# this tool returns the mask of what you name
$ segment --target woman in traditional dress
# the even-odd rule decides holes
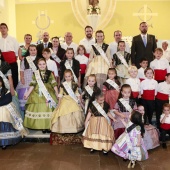
[[[86,118],[85,125],[85,130],[83,134],[83,144],[85,148],[87,148],[91,149],[90,152],[94,152],[94,150],[104,151],[103,152],[104,154],[108,154],[107,153],[111,148],[114,142],[114,133],[113,129],[111,125],[110,118],[114,121],[115,121],[114,117],[109,113],[109,108],[110,108],[109,104],[104,101],[104,96],[102,93],[97,96],[96,95],[96,100],[94,100],[90,106],[89,111]]]
[[[19,112],[17,110],[13,102],[12,101],[12,96],[10,92],[5,86],[5,84],[2,77],[0,75],[0,147],[1,145],[2,149],[6,149],[6,146],[10,145],[14,145],[21,141],[22,137],[22,136],[27,135],[27,132],[22,125],[22,121],[23,122]]]
[[[142,122],[142,116],[140,112],[135,111],[132,115],[129,122],[127,124],[124,122],[126,129],[124,133],[117,139],[111,150],[112,150],[112,152],[125,159],[129,159],[130,161],[129,165],[128,163],[128,168],[134,168],[135,166],[135,161],[142,161],[148,159],[148,153],[146,148],[144,144],[143,137],[145,131],[144,129],[144,125]]]
[[[58,107],[54,110],[51,122],[51,130],[52,132],[61,133],[77,133],[83,130],[84,128],[84,114],[79,104],[80,100],[80,95],[78,92],[78,86],[73,80],[73,74],[71,70],[67,69],[64,72],[64,79],[67,81],[65,81],[61,84],[60,91],[58,96],[59,98],[59,102]]]
[[[21,112],[24,112],[25,110],[25,105],[27,101],[28,100],[24,100],[24,96],[25,92],[27,92],[29,88],[29,84],[31,83],[33,74],[33,71],[37,70],[37,62],[39,57],[37,57],[37,50],[35,45],[30,45],[28,49],[29,53],[29,55],[24,58],[21,63],[20,72],[20,82],[19,82],[17,87],[16,90],[18,94],[19,101]],[[24,114],[25,113],[21,114],[24,115]]]
[[[94,45],[92,45],[92,49],[90,53],[89,62],[87,66],[87,71],[85,75],[86,81],[87,83],[87,77],[91,74],[95,74],[97,79],[97,84],[100,89],[102,89],[103,85],[104,82],[106,81],[108,69],[111,67],[112,67],[112,61],[111,59],[109,45],[104,43],[104,32],[102,30],[98,30],[96,33],[96,44]]]
[[[39,59],[37,64],[39,69],[35,71],[33,75],[29,90],[25,93],[24,97],[25,101],[28,97],[28,100],[25,106],[26,110],[26,112],[24,122],[24,126],[31,129],[39,129],[43,130],[43,133],[49,132],[50,127],[51,123],[51,119],[52,113],[56,105],[58,93],[57,85],[56,81],[52,72],[46,69],[47,68],[46,61],[44,58],[40,58],[42,59]]]

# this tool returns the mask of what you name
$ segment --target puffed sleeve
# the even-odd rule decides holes
[[[20,71],[24,71],[25,69],[24,60],[21,61]]]
[[[110,50],[109,45],[106,51],[106,55],[110,63],[112,62],[112,59],[110,54]]]
[[[57,83],[54,76],[52,72],[51,73],[49,78],[49,82],[53,88],[58,85],[57,84]]]
[[[34,74],[33,73],[32,79],[29,86],[34,86],[35,87],[37,83],[36,79]]]
[[[63,88],[61,86],[59,92],[58,97],[61,98],[63,96],[64,92]]]

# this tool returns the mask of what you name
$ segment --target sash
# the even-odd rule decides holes
[[[96,44],[94,45],[97,50],[104,59],[109,66],[110,66],[110,63],[107,57],[106,56],[106,55],[102,48]]]
[[[95,106],[99,113],[101,113],[106,119],[111,126],[111,122],[110,119],[107,115],[106,113],[100,105],[95,101],[92,102],[94,106]]]
[[[113,87],[119,92],[119,86],[112,80],[108,79],[105,81]]]
[[[10,85],[8,80],[4,74],[0,71],[0,75],[3,79],[5,86],[9,91],[10,89]]]
[[[75,83],[76,82],[77,84],[78,80],[75,74],[70,65],[68,61],[66,59],[65,65],[66,69],[70,69],[72,72],[74,79]]]
[[[34,73],[37,69],[37,68],[34,63],[30,56],[27,56],[26,59],[30,67],[33,71]]]
[[[17,128],[17,129],[21,134],[23,137],[25,134],[25,137],[28,133],[24,127],[23,128],[22,122],[23,124],[22,118],[17,115],[16,112],[16,111],[11,104],[9,104],[5,106],[10,113],[14,121],[15,125]]]
[[[61,60],[60,59],[54,52],[51,48],[49,48],[51,53],[52,58],[59,64],[60,64]]]
[[[128,68],[129,67],[123,55],[119,52],[116,53],[116,54],[122,63],[122,64]]]
[[[50,106],[53,106],[51,107],[56,108],[57,104],[56,106],[56,103],[51,96],[47,90],[42,80],[41,79],[40,75],[39,70],[37,70],[33,73],[35,73],[35,75],[39,88],[40,92],[41,91],[48,102]]]
[[[72,99],[76,101],[77,104],[78,102],[78,100],[76,96],[75,95],[75,94],[72,89],[66,81],[62,83],[64,84],[63,85],[69,95]]]
[[[127,101],[126,101],[122,98],[120,99],[119,100],[126,109],[127,110],[131,113],[133,110]]]
[[[85,88],[89,95],[92,96],[93,92],[93,91],[88,84],[86,87],[85,85]]]

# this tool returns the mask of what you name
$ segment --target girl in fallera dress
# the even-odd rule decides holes
[[[107,154],[107,153],[111,148],[114,142],[114,133],[113,129],[111,125],[110,119],[113,119],[111,120],[116,121],[112,115],[110,114],[109,109],[110,108],[109,104],[104,101],[104,96],[102,93],[97,96],[96,95],[96,100],[93,101],[90,106],[85,122],[85,130],[83,133],[83,144],[85,148],[89,148],[91,153],[95,151],[96,150],[103,151],[103,154]]]
[[[56,81],[52,72],[46,69],[47,68],[46,59],[42,58],[38,60],[38,70],[34,72],[30,86],[29,90],[25,93],[24,97],[25,101],[28,97],[28,100],[25,107],[26,108],[26,112],[24,122],[24,126],[31,129],[43,130],[43,133],[49,132],[50,127],[51,123],[51,119],[52,113],[56,105],[58,93],[57,85]]]
[[[29,88],[30,82],[32,81],[33,71],[29,63],[27,59],[29,58],[31,61],[32,62],[34,63],[35,67],[33,69],[37,69],[37,62],[39,58],[37,55],[37,52],[36,45],[30,45],[28,48],[29,55],[23,58],[22,62],[21,60],[20,75],[20,81],[17,86],[16,90],[18,94],[19,102],[21,111],[24,112],[25,110],[25,105],[27,101],[27,100],[24,99],[24,95],[26,91],[27,92]]]
[[[84,119],[85,117],[83,111],[80,106],[79,104],[80,102],[80,95],[78,92],[78,85],[73,80],[73,75],[71,70],[66,69],[64,72],[64,77],[65,81],[61,84],[60,89],[59,96],[58,94],[59,99],[59,103],[56,109],[54,110],[51,121],[51,130],[52,132],[61,133],[77,133],[83,130],[84,128]]]
[[[102,90],[103,86],[103,83],[106,81],[107,77],[108,70],[111,66],[112,68],[112,61],[111,59],[109,45],[104,43],[104,37],[105,39],[104,32],[102,30],[98,30],[95,35],[96,37],[96,44],[94,45],[92,45],[92,49],[90,53],[89,62],[87,67],[87,71],[85,75],[85,78],[87,82],[87,78],[90,74],[94,74],[96,75],[97,83],[98,87]]]
[[[23,122],[20,114],[17,110],[16,107],[12,101],[12,96],[10,92],[5,86],[5,84],[1,76],[0,77],[0,146],[1,146],[3,150],[4,148],[5,150],[8,145],[14,145],[21,141],[22,137],[23,136],[28,134],[22,125],[22,121]]]
[[[108,80],[107,78],[106,82],[103,83],[103,92],[105,99],[105,100],[110,106],[110,108],[111,110],[115,108],[114,107],[117,101],[119,95],[120,89],[120,83],[117,78],[117,73],[115,68],[109,68],[108,73]]]
[[[124,132],[125,128],[125,126],[123,122],[126,122],[126,124],[129,120],[130,115],[131,117],[131,113],[132,111],[137,109],[136,103],[134,99],[132,98],[131,97],[131,90],[132,92],[130,85],[126,84],[124,84],[121,88],[119,98],[114,108],[115,119],[118,120],[114,123],[114,127],[115,139],[116,139]]]
[[[142,117],[141,113],[140,113],[136,111],[133,112],[129,122],[127,124],[124,122],[126,126],[125,132],[117,139],[111,150],[112,150],[112,152],[119,156],[123,158],[124,160],[129,159],[130,161],[128,165],[128,168],[134,168],[135,166],[135,162],[138,161],[142,161],[148,159],[148,153],[144,144],[143,137],[145,131],[144,129],[144,125],[142,121]]]
[[[99,87],[97,87],[96,76],[93,74],[89,75],[89,76],[87,80],[87,84],[84,89],[81,95],[82,104],[83,102],[85,105],[85,114],[87,113],[89,105],[95,98],[96,95],[101,93],[101,91]]]
[[[144,125],[145,131],[144,138],[143,136],[144,143],[146,147],[147,150],[153,149],[159,146],[160,145],[159,140],[159,132],[157,128],[150,124],[146,125]],[[142,120],[145,112],[145,111],[143,106],[141,105],[139,105],[138,108],[138,113],[139,111],[142,115]]]

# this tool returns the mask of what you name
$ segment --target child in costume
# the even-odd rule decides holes
[[[79,45],[77,49],[77,54],[78,54],[75,58],[78,62],[79,60],[80,66],[81,72],[80,70],[81,76],[81,87],[83,85],[85,74],[88,61],[88,58],[84,55],[86,54],[86,50],[84,46],[83,45]]]
[[[140,82],[139,78],[137,78],[138,71],[137,67],[133,66],[130,66],[128,69],[130,77],[130,79],[129,77],[126,81],[126,84],[129,84],[131,86],[132,92],[132,99],[133,97],[138,105],[139,103],[139,98],[141,97],[140,94]]]
[[[27,135],[27,131],[25,129],[22,124],[23,122],[19,112],[17,111],[16,107],[12,101],[12,96],[10,92],[5,86],[5,84],[2,77],[0,75],[0,146],[1,146],[3,150],[4,148],[5,150],[8,145],[14,145],[21,141],[21,140],[24,135]]]
[[[58,96],[59,98],[59,102],[58,107],[54,110],[53,115],[51,121],[51,130],[52,132],[61,133],[77,133],[83,130],[84,128],[84,114],[80,106],[79,105],[80,99],[80,95],[78,92],[78,85],[73,80],[73,74],[71,70],[67,69],[64,72],[64,79],[67,81],[65,81],[61,84],[60,91]]]
[[[170,134],[170,105],[169,103],[165,103],[163,106],[163,112],[160,119],[161,136],[162,140],[162,146],[165,150],[167,148],[166,141],[166,134]]]
[[[94,99],[95,101],[95,97],[96,95],[101,93],[101,91],[99,87],[97,87],[97,85],[96,76],[93,74],[89,75],[89,76],[87,80],[87,84],[84,89],[81,95],[82,104],[84,101],[85,105],[85,114],[87,113],[89,105]]]
[[[116,141],[111,150],[112,150],[112,152],[126,160],[127,159],[131,160],[130,161],[128,165],[128,168],[134,168],[135,166],[135,162],[138,161],[142,161],[148,159],[148,153],[144,144],[143,140],[143,136],[145,131],[144,129],[144,125],[142,122],[142,116],[140,112],[134,111],[134,114],[133,111],[129,122],[127,123],[125,131]],[[124,123],[126,124],[125,121]]]
[[[126,84],[124,84],[121,88],[119,98],[114,108],[116,110],[114,110],[116,122],[114,123],[114,127],[115,139],[116,139],[123,133],[125,129],[125,125],[123,124],[122,120],[127,123],[131,114],[132,110],[136,110],[137,108],[135,100],[132,98],[131,97],[131,89],[130,85]]]
[[[129,65],[130,67],[131,61],[131,54],[125,51],[125,42],[123,41],[119,41],[118,43],[118,47],[119,51],[113,55],[113,64],[117,71],[117,74],[119,78],[119,80],[121,84],[121,85],[125,84],[126,79],[129,78],[128,69]]]
[[[150,124],[148,125],[144,125],[145,131],[144,138],[143,136],[144,143],[146,147],[147,150],[153,149],[159,146],[160,145],[159,140],[159,132],[157,128]],[[143,117],[145,112],[145,111],[143,106],[141,105],[138,106],[138,110],[142,115]]]
[[[158,83],[153,78],[154,73],[152,69],[150,68],[146,68],[144,72],[146,77],[146,79],[141,82],[140,91],[141,89],[141,102],[145,109],[144,120],[144,124],[148,123],[151,124],[152,124],[152,118],[155,107],[155,97],[157,93],[157,89]]]
[[[96,95],[96,100],[94,100],[91,104],[86,118],[85,125],[85,130],[83,133],[83,144],[85,148],[87,148],[91,149],[90,152],[94,152],[94,150],[104,151],[103,152],[104,154],[108,154],[107,153],[111,148],[113,144],[114,140],[114,132],[112,127],[111,124],[110,118],[114,121],[115,121],[114,117],[110,114],[109,109],[110,108],[109,104],[104,101],[104,96],[102,93],[97,96]]]
[[[21,63],[20,72],[20,81],[17,86],[16,90],[18,94],[19,102],[21,111],[24,112],[25,110],[25,105],[27,101],[28,100],[24,100],[24,96],[25,92],[27,92],[29,88],[29,85],[32,80],[33,72],[37,70],[37,62],[39,58],[37,55],[37,52],[36,45],[30,45],[28,48],[29,55],[25,57],[24,58]]]
[[[106,102],[110,105],[110,109],[113,110],[118,98],[120,90],[120,83],[117,78],[117,73],[115,68],[109,68],[108,73],[108,80],[107,78],[106,82],[103,83],[103,92],[105,99]]]
[[[43,130],[43,133],[49,132],[50,127],[51,123],[51,119],[52,113],[56,105],[58,93],[57,85],[56,81],[52,72],[46,69],[47,68],[46,59],[42,58],[38,60],[38,70],[35,71],[33,75],[29,90],[25,93],[24,98],[26,99],[28,98],[25,108],[26,108],[26,112],[24,122],[24,126],[31,129],[39,129]]]
[[[104,43],[104,32],[102,30],[98,30],[95,35],[96,37],[96,44],[94,45],[92,45],[92,49],[90,53],[89,62],[87,66],[87,70],[85,76],[86,80],[90,74],[94,74],[96,75],[97,83],[98,87],[102,90],[103,86],[103,83],[106,81],[107,77],[107,73],[109,68],[112,67],[112,63],[110,53],[109,45]]]
[[[140,62],[140,66],[141,66],[138,70],[138,76],[137,76],[140,80],[141,82],[146,79],[146,77],[144,73],[144,71],[148,66],[148,60],[146,58],[142,58]]]

